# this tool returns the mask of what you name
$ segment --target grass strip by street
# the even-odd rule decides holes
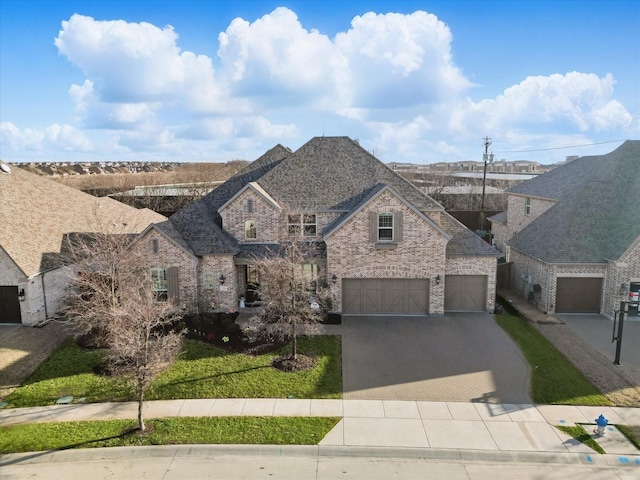
[[[130,420],[91,421],[19,425],[7,427],[0,427],[0,454],[80,448],[86,448],[183,444],[258,444],[281,445],[316,445],[337,423],[340,418],[326,417],[181,417],[173,418],[152,419],[148,421],[149,432],[143,434],[131,429],[137,424]]]
[[[558,429],[584,444],[598,453],[603,454],[607,453],[604,450],[591,436],[581,425],[577,425],[573,426],[556,426]]]
[[[519,317],[507,314],[495,315],[496,322],[519,346],[531,368],[532,376],[532,398],[535,403],[544,404],[589,405],[599,406],[611,404],[609,400],[604,396],[541,334],[532,326]]]
[[[170,368],[158,376],[145,397],[149,400],[168,399],[216,398],[341,398],[342,392],[341,352],[340,336],[310,336],[298,338],[299,352],[316,358],[317,362],[313,369],[291,373],[272,368],[271,361],[291,347],[285,346],[281,351],[258,355],[233,353],[202,342],[190,340],[185,341],[181,355]],[[100,351],[80,348],[72,341],[67,341],[46,360],[24,383],[5,399],[11,407],[22,407],[52,405],[62,396],[84,397],[87,403],[134,400],[133,395],[126,382],[119,378],[95,373],[103,363],[104,359]]]
[[[616,425],[619,431],[623,433],[634,445],[634,446],[640,450],[640,426]]]

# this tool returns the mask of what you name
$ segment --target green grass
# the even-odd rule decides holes
[[[179,359],[156,379],[147,394],[146,399],[233,398],[341,398],[342,384],[340,338],[331,336],[311,336],[298,338],[298,352],[316,357],[317,363],[313,369],[294,373],[286,373],[271,367],[271,361],[283,352],[288,352],[289,347],[284,347],[282,351],[258,356],[232,353],[201,342],[186,340]],[[135,399],[125,380],[94,374],[92,369],[101,364],[104,359],[99,351],[79,348],[73,341],[68,341],[52,354],[24,383],[5,399],[11,407],[50,405],[62,396],[86,397],[87,402],[126,401]]]
[[[634,444],[636,448],[640,449],[640,426],[636,426],[616,425],[617,428]]]
[[[147,425],[152,431],[146,434],[129,431],[137,424],[129,420],[29,424],[6,427],[0,427],[0,453],[11,453],[79,448],[184,444],[259,444],[282,445],[315,445],[335,426],[339,419],[330,417],[183,417],[148,420]]]
[[[602,448],[580,424],[575,426],[556,426],[558,429],[571,436],[600,454],[605,454],[606,452]]]
[[[590,405],[610,405],[609,400],[600,393],[549,341],[532,326],[519,317],[507,314],[494,316],[498,325],[505,330],[520,348],[531,368],[532,374],[532,395],[534,403],[547,404]]]

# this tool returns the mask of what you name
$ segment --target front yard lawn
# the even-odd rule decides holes
[[[181,354],[176,363],[158,377],[148,392],[146,399],[237,398],[342,398],[341,347],[340,338],[332,336],[311,336],[298,338],[298,351],[316,358],[317,362],[313,369],[292,373],[283,372],[270,366],[272,360],[288,350],[286,345],[281,351],[258,355],[233,353],[199,341],[186,340]],[[59,397],[72,396],[76,399],[84,397],[87,402],[130,401],[135,399],[126,383],[120,379],[95,373],[102,363],[103,358],[99,351],[80,348],[72,341],[67,341],[46,360],[24,383],[5,399],[11,407],[22,407],[48,405],[54,404]]]

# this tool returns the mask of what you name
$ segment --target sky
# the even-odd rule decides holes
[[[626,139],[640,139],[640,0],[504,0],[388,1],[154,0],[100,0],[96,1],[0,0],[0,157],[5,161],[131,161],[224,162],[236,159],[253,160],[278,143],[295,150],[315,136],[349,136],[383,162],[435,163],[483,159],[485,136],[491,139],[489,150],[499,159],[556,163],[571,155],[597,155],[612,151]]]

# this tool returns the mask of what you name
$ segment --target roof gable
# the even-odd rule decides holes
[[[269,204],[276,209],[281,210],[281,207],[277,203],[258,183],[254,182],[250,182],[242,188],[226,202],[218,209],[218,213],[221,213],[228,205],[232,203],[246,191],[248,190],[252,190],[268,204]]]
[[[384,184],[379,184],[370,189],[367,195],[362,198],[360,202],[356,205],[352,211],[347,214],[340,217],[325,228],[323,232],[323,238],[327,239],[351,219],[359,213],[368,205],[372,203],[384,193],[388,192],[392,195],[397,198],[399,202],[403,204],[411,210],[418,216],[449,241],[452,237],[448,234],[438,225],[432,220],[414,207],[393,189]]]

